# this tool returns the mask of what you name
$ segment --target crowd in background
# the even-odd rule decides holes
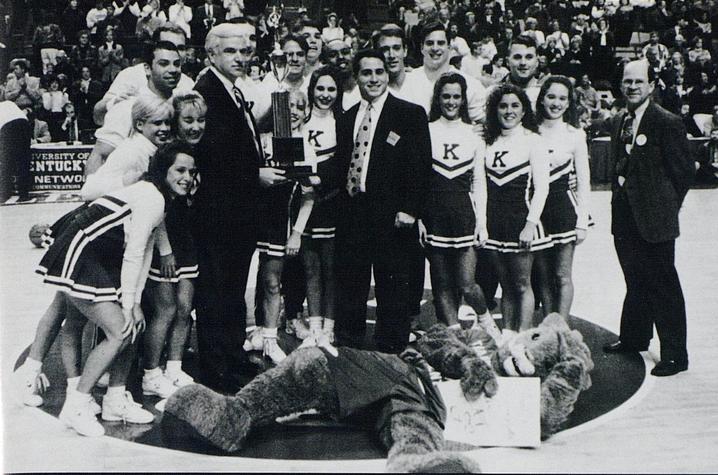
[[[587,127],[615,113],[622,64],[638,55],[646,57],[660,79],[654,97],[667,109],[684,117],[691,136],[709,135],[714,122],[695,114],[712,115],[718,102],[716,55],[718,44],[718,6],[711,0],[684,1],[620,0],[487,1],[483,0],[415,1],[399,0],[390,2],[390,16],[407,34],[408,51],[407,66],[418,67],[421,60],[418,37],[422,24],[436,19],[450,32],[452,63],[488,85],[500,81],[508,72],[504,57],[513,39],[522,34],[531,36],[537,42],[540,66],[536,74],[538,81],[553,73],[575,78],[581,99],[582,123]],[[258,82],[269,70],[269,57],[276,35],[281,38],[293,32],[298,21],[316,23],[322,34],[321,40],[343,39],[355,52],[369,45],[376,32],[371,29],[360,1],[355,7],[343,6],[341,15],[328,16],[332,2],[317,2],[321,7],[320,17],[309,18],[317,8],[300,8],[276,21],[271,10],[272,2],[247,0],[199,1],[80,0],[43,2],[17,1],[0,2],[6,18],[0,29],[8,41],[12,33],[26,33],[25,40],[32,44],[32,53],[8,63],[8,76],[3,78],[0,95],[15,102],[49,125],[34,139],[39,142],[67,140],[66,120],[77,116],[80,128],[90,141],[93,124],[90,112],[120,70],[141,60],[142,45],[157,27],[168,21],[178,24],[185,32],[188,40],[181,70],[193,79],[206,65],[203,41],[210,26],[246,16],[257,22],[257,57],[251,73]],[[600,126],[595,126],[591,135],[600,133]]]

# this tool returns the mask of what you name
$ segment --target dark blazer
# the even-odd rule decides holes
[[[243,114],[237,106],[230,94],[213,71],[209,70],[197,81],[195,88],[204,98],[207,104],[206,127],[204,136],[197,146],[196,159],[201,178],[201,183],[195,201],[198,218],[198,229],[214,239],[232,239],[232,231],[243,232],[243,228],[256,226],[257,217],[256,208],[259,201],[259,168],[262,164],[255,143],[255,138]]]
[[[376,224],[383,223],[392,226],[397,212],[401,211],[418,218],[421,210],[431,171],[431,145],[427,117],[423,107],[399,99],[389,93],[377,123],[370,153],[370,158],[366,181],[366,196]],[[342,196],[349,198],[346,189],[346,182],[353,151],[355,121],[359,108],[358,103],[337,119],[337,150],[335,157],[334,187],[339,188]]]
[[[651,101],[642,117],[630,155],[623,190],[619,186],[614,172],[612,205],[613,215],[616,216],[617,195],[625,192],[637,227],[643,239],[649,242],[663,242],[679,237],[679,225],[678,214],[683,201],[693,179],[695,170],[689,147],[686,130],[681,119]],[[611,151],[615,161],[621,151],[620,133],[625,113],[615,117],[612,129],[611,142]],[[612,219],[612,234],[621,233],[620,223]],[[639,137],[644,137],[646,142],[641,145]]]
[[[221,5],[213,4],[213,17],[216,21],[210,25],[205,25],[205,20],[207,17],[204,3],[194,9],[192,23],[191,27],[192,27],[193,34],[201,34],[202,37],[205,37],[207,33],[212,27],[224,22],[225,20],[226,13],[224,9]]]

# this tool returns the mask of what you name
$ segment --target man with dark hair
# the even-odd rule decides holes
[[[304,21],[300,24],[296,33],[306,41],[308,47],[307,51],[306,60],[305,75],[310,76],[313,71],[322,65],[320,58],[322,52],[323,44],[321,29],[317,23]]]
[[[336,238],[337,314],[335,332],[339,345],[361,347],[365,336],[367,300],[373,267],[377,305],[377,318],[374,340],[379,351],[394,353],[401,352],[409,341],[409,273],[410,253],[418,238],[415,229],[431,170],[431,147],[427,117],[421,107],[396,98],[387,89],[389,77],[383,55],[379,51],[365,50],[358,53],[353,63],[353,70],[362,100],[337,119],[337,147],[332,185],[339,189]]]
[[[352,73],[352,68],[353,54],[351,46],[342,39],[336,39],[325,43],[322,53],[322,61],[326,64],[331,64],[337,69],[340,80],[342,84],[338,85],[343,88],[343,100],[342,109],[347,110],[360,101],[360,94],[354,77]]]
[[[611,146],[615,162],[612,205],[612,230],[616,251],[626,282],[626,295],[622,310],[619,341],[604,346],[604,351],[611,353],[627,353],[647,350],[655,324],[660,342],[660,360],[650,373],[655,376],[669,376],[688,369],[688,357],[686,343],[686,314],[684,298],[675,265],[675,240],[679,235],[679,210],[695,174],[685,128],[680,118],[663,109],[650,99],[656,80],[647,61],[632,61],[624,68],[621,86],[627,105],[628,112],[614,117]]]
[[[137,95],[142,94],[154,94],[164,99],[170,99],[178,86],[181,75],[181,61],[180,54],[176,46],[168,41],[160,41],[147,48],[144,59],[147,66],[143,68],[146,72],[144,87],[137,94],[114,105],[106,115],[103,126],[96,133],[97,141],[87,161],[85,171],[87,175],[93,173],[103,164],[107,157],[123,140],[129,136],[132,129],[131,110]]]
[[[308,81],[305,71],[308,46],[303,37],[296,35],[290,34],[281,39],[279,45],[286,59],[286,76],[283,80],[281,86],[287,90],[298,90],[307,95]],[[267,74],[263,80],[262,85],[268,93],[276,91],[281,87],[274,74]]]
[[[536,79],[536,72],[539,66],[536,43],[534,39],[525,35],[521,35],[513,39],[507,55],[507,63],[510,72],[505,81],[520,87],[524,90],[534,106],[534,108],[540,89],[540,85]]]
[[[430,108],[434,84],[439,77],[448,72],[452,72],[462,75],[467,83],[467,95],[469,114],[472,121],[480,121],[484,116],[484,106],[486,95],[485,88],[479,81],[455,68],[449,62],[450,57],[449,50],[449,42],[445,29],[438,23],[430,23],[425,26],[422,32],[421,51],[423,58],[423,65],[407,74],[402,90],[402,96],[408,100],[424,107],[427,114]]]

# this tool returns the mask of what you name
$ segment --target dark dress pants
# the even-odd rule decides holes
[[[684,298],[679,278],[675,266],[675,240],[656,243],[648,242],[641,237],[626,198],[621,195],[616,198],[613,208],[614,232],[614,245],[624,276],[627,290],[623,305],[620,329],[620,340],[628,346],[647,347],[652,337],[654,323],[660,342],[661,360],[674,360],[687,363],[686,330],[686,315]]]
[[[374,337],[377,350],[396,354],[407,346],[410,327],[409,308],[409,276],[413,240],[418,238],[413,228],[398,229],[393,226],[394,216],[377,218],[368,199],[361,195],[354,198],[345,197],[340,220],[337,227],[336,246],[336,266],[338,305],[335,331],[339,345],[361,348],[365,337],[367,301],[373,268],[377,306],[377,318]]]
[[[196,240],[197,245],[199,270],[194,301],[197,314],[197,332],[201,377],[203,383],[212,387],[231,387],[236,384],[238,376],[248,372],[250,366],[242,346],[246,337],[246,314],[245,291],[251,261],[256,245],[256,237],[248,235],[235,235],[237,239],[230,243]]]

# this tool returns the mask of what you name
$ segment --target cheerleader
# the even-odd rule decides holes
[[[144,328],[145,322],[140,302],[151,258],[155,229],[163,219],[166,206],[177,196],[186,196],[192,184],[195,167],[191,151],[184,144],[170,144],[163,147],[152,160],[148,172],[142,181],[108,194],[79,209],[57,226],[53,241],[36,270],[46,284],[58,289],[51,308],[71,307],[76,310],[70,318],[90,321],[102,329],[106,336],[89,354],[76,387],[68,385],[66,399],[59,418],[79,433],[88,436],[102,436],[105,429],[96,419],[92,406],[94,402],[90,391],[106,369],[117,359],[128,368],[133,361],[125,356],[125,351]],[[112,384],[102,401],[102,420],[147,423],[153,422],[153,415],[134,402],[130,393]]]
[[[303,234],[314,203],[313,187],[289,180],[263,190],[262,207],[260,211],[264,217],[260,238],[257,244],[259,255],[255,316],[258,328],[249,334],[244,346],[247,351],[262,349],[264,356],[270,358],[275,364],[280,362],[287,356],[277,344],[277,330],[281,300],[280,295],[281,279],[285,256],[289,258],[298,256]],[[307,98],[301,91],[290,91],[289,100],[293,136],[302,137],[302,126],[306,118]],[[297,186],[300,190],[300,205],[297,217],[294,223],[290,222],[291,199]],[[279,165],[272,160],[271,134],[263,134],[262,140],[268,162],[266,166],[275,167]],[[316,171],[316,155],[305,139],[304,143],[305,159]]]
[[[147,330],[144,337],[144,352],[143,356],[144,372],[142,386],[144,395],[157,395],[163,398],[169,397],[177,388],[193,383],[194,379],[182,370],[182,359],[190,328],[190,315],[194,293],[194,279],[199,275],[195,246],[188,226],[188,200],[175,200],[165,219],[165,226],[169,241],[169,254],[164,255],[156,246],[149,274],[151,299],[153,310],[152,318],[148,320]],[[173,130],[176,139],[193,146],[199,142],[204,134],[207,106],[201,95],[194,90],[174,97],[172,102],[174,111]],[[167,360],[164,372],[159,366],[162,353],[167,346]]]
[[[535,263],[538,274],[538,286],[545,313],[557,312],[567,319],[573,298],[572,266],[575,246],[583,241],[586,237],[589,218],[587,208],[588,195],[590,191],[590,176],[587,143],[584,131],[579,128],[576,110],[576,99],[573,86],[566,76],[551,76],[542,85],[537,102],[537,115],[542,142],[548,147],[550,172],[550,188],[541,219],[545,231],[553,241],[553,248],[536,254]],[[576,194],[569,188],[569,175],[575,171],[576,177]]]
[[[510,84],[503,84],[491,93],[487,103],[485,138],[487,145],[484,157],[488,188],[487,215],[488,238],[485,247],[495,252],[500,282],[503,290],[502,310],[505,326],[512,330],[523,330],[531,327],[534,308],[534,297],[530,280],[532,264],[535,251],[548,248],[553,242],[544,232],[540,220],[549,187],[549,167],[545,149],[539,136],[535,132],[536,128],[530,102],[524,91]]]
[[[133,133],[121,143],[97,172],[88,176],[80,194],[87,203],[80,208],[90,207],[90,202],[106,194],[137,182],[147,170],[151,156],[155,153],[158,147],[170,139],[170,129],[173,112],[172,105],[154,95],[144,95],[138,97],[132,107]],[[27,361],[31,371],[19,371],[17,384],[20,391],[19,396],[24,404],[37,407],[43,403],[40,393],[46,380],[39,372],[43,361],[58,333],[63,320],[67,320],[62,329],[62,358],[68,378],[68,388],[72,388],[77,383],[80,373],[81,356],[79,350],[81,346],[83,319],[73,318],[74,307],[56,299],[40,321],[36,333]],[[45,247],[52,245],[58,233],[79,210],[74,210],[61,218],[42,236]],[[112,368],[112,380],[120,386],[124,385],[127,375],[121,376],[128,368]],[[164,232],[161,246],[170,246]],[[170,253],[169,249],[163,253]]]
[[[429,117],[433,159],[431,185],[420,225],[420,234],[428,252],[434,304],[438,319],[449,326],[458,326],[458,310],[463,300],[477,312],[482,323],[492,330],[497,329],[489,312],[481,288],[475,283],[476,255],[474,246],[485,244],[488,233],[486,227],[486,177],[483,167],[483,154],[485,143],[473,132],[468,113],[466,80],[460,75],[451,73],[440,77],[435,86]]]
[[[339,191],[320,186],[317,190],[315,204],[303,235],[300,255],[305,271],[310,331],[316,332],[322,330],[326,335],[330,342],[334,341],[334,324],[336,301],[334,269],[335,202]],[[310,117],[303,128],[305,137],[317,156],[317,172],[322,183],[326,183],[336,148],[335,117],[341,113],[342,93],[336,73],[329,67],[321,67],[312,74],[309,84]]]

